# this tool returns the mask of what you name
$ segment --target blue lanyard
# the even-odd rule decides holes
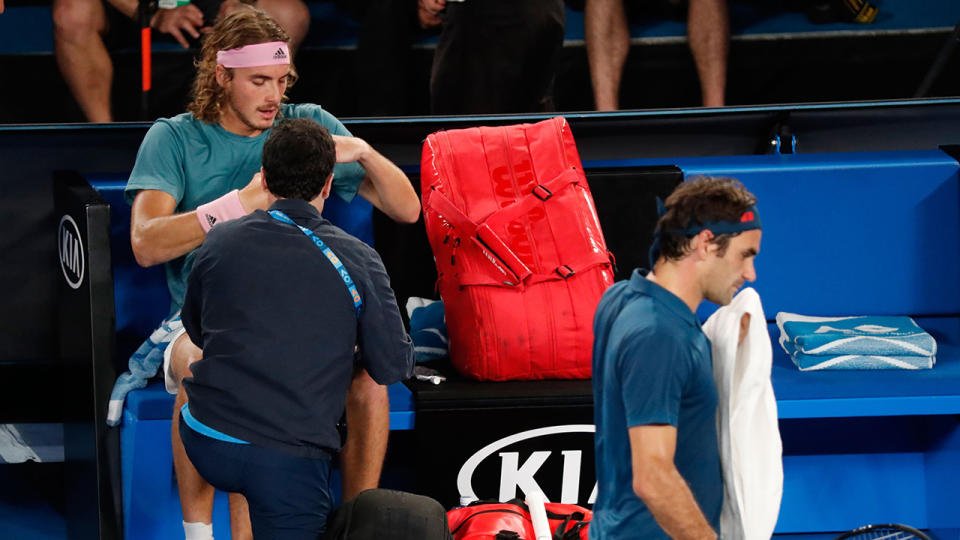
[[[278,210],[269,210],[269,215],[279,221],[296,226],[320,249],[338,272],[350,292],[354,305],[359,316],[362,306],[362,301],[358,291],[349,273],[335,253],[311,230],[297,224],[283,212]]]

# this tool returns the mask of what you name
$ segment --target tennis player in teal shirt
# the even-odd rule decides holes
[[[756,278],[753,262],[760,248],[761,232],[755,197],[734,179],[704,178],[682,183],[660,207],[660,217],[650,259],[656,263],[652,272],[636,269],[629,280],[618,282],[605,293],[596,312],[594,330],[593,379],[596,465],[598,490],[589,536],[592,540],[659,539],[717,539],[723,487],[715,418],[717,402],[710,345],[695,314],[703,299],[725,306],[743,284]]]

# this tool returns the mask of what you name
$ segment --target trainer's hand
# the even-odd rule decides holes
[[[196,39],[200,38],[200,32],[203,26],[203,13],[193,3],[171,9],[159,9],[151,20],[151,27],[161,32],[171,35],[185,48],[189,48],[189,43],[184,33]]]
[[[265,190],[261,181],[262,175],[258,172],[253,177],[249,184],[241,189],[238,194],[241,202],[245,210],[249,213],[259,209],[266,209],[269,205],[268,194]]]
[[[332,135],[335,144],[336,154],[336,163],[350,163],[359,161],[366,157],[372,150],[369,144],[362,139],[355,137]]]

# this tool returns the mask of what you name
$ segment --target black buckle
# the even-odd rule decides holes
[[[542,201],[547,201],[553,194],[549,189],[542,185],[538,184],[532,191],[533,195]],[[541,190],[547,194],[545,195],[541,195],[537,190]]]
[[[572,268],[567,265],[562,265],[554,270],[561,278],[566,279],[575,274],[575,272]]]

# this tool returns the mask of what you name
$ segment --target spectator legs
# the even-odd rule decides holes
[[[587,59],[590,65],[590,79],[593,84],[593,96],[598,111],[615,111],[619,107],[620,87],[620,79],[630,46],[630,35],[622,0],[587,0],[584,10],[584,28],[587,46]]]
[[[113,73],[113,67],[102,37],[107,25],[104,7],[100,0],[54,0],[52,11],[53,15],[55,51],[56,59],[63,77],[86,118],[92,122],[111,122],[110,95]]]
[[[687,30],[689,43],[695,62],[701,86],[703,105],[709,107],[723,106],[725,102],[726,69],[730,39],[727,0],[689,0],[689,8]]]
[[[302,0],[258,0],[257,6],[269,14],[287,33],[290,37],[289,47],[296,52],[308,32],[310,23],[310,15],[309,10]]]

